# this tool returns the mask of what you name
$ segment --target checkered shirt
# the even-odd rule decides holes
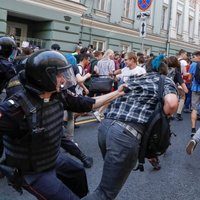
[[[156,105],[158,101],[158,89],[159,77],[158,73],[148,73],[144,75],[139,77],[130,77],[129,81],[128,82],[128,86],[131,91],[130,91],[123,96],[118,98],[111,103],[105,113],[106,118],[108,118],[126,122],[132,122],[143,123],[141,124],[147,123],[149,118],[155,109]],[[169,78],[167,76],[165,80],[163,96],[172,93],[177,95],[177,91],[174,82]]]

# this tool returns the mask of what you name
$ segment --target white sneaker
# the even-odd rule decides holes
[[[93,113],[96,119],[100,122],[101,122],[101,116],[99,112],[97,111],[96,111]]]
[[[192,139],[193,140],[190,140],[186,147],[186,150],[187,154],[191,155],[193,152],[197,144],[197,142],[196,141]]]

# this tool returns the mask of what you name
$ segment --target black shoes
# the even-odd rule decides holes
[[[183,119],[181,115],[182,114],[177,114],[176,116],[176,120],[180,121],[184,120]]]

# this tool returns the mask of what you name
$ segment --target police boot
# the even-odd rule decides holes
[[[91,157],[86,156],[84,153],[81,153],[79,158],[83,164],[85,168],[91,168],[93,164],[93,158]]]

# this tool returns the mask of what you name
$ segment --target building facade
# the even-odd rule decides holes
[[[92,45],[94,49],[103,51],[110,48],[116,51],[142,51],[147,55],[151,53],[157,54],[161,52],[165,52],[170,55],[174,55],[182,48],[190,52],[199,50],[200,40],[200,25],[199,4],[199,0],[153,0],[147,12],[150,16],[145,19],[145,37],[141,37],[141,21],[138,17],[141,12],[138,6],[138,0],[48,0],[0,0],[0,35],[14,35],[17,40],[19,47],[23,41],[28,41],[32,44],[39,45],[44,48],[49,48],[54,43],[59,43],[63,52],[73,52],[75,46],[78,42],[82,42],[83,46]]]

